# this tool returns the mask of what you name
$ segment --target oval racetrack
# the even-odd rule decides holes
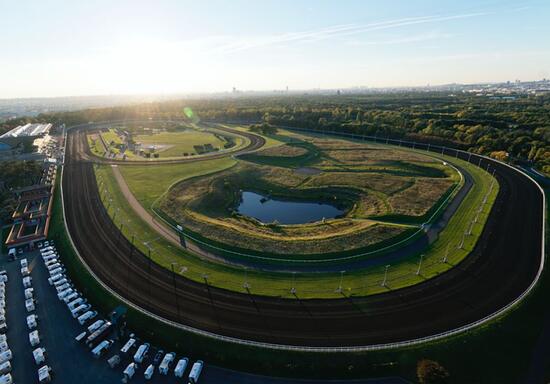
[[[66,221],[70,235],[80,255],[100,280],[129,301],[163,318],[213,333],[241,339],[272,343],[305,346],[350,346],[388,343],[424,337],[462,326],[480,319],[502,308],[522,294],[536,277],[541,265],[544,196],[537,185],[521,173],[505,165],[486,159],[480,163],[483,168],[489,163],[500,183],[500,191],[484,231],[474,251],[458,266],[438,277],[415,286],[366,298],[344,298],[336,300],[295,300],[264,297],[231,292],[191,281],[180,276],[176,277],[177,295],[175,293],[172,273],[152,262],[123,237],[107,215],[99,199],[92,163],[81,159],[79,155],[86,144],[80,129],[72,129],[67,136],[66,159],[62,179]]]

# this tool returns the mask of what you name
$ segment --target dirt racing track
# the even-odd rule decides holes
[[[171,272],[152,262],[121,235],[106,213],[99,199],[92,163],[79,158],[84,142],[80,130],[70,130],[67,139],[66,158],[62,181],[66,224],[70,235],[81,257],[99,280],[128,301],[162,318],[217,335],[257,342],[312,347],[371,346],[421,338],[458,328],[477,321],[498,311],[523,295],[536,281],[543,265],[544,196],[542,190],[527,176],[503,164],[483,158],[480,165],[494,170],[500,184],[500,191],[483,233],[474,251],[459,265],[438,277],[415,286],[365,298],[344,297],[337,300],[301,300],[298,295],[296,299],[281,299],[236,293],[197,283],[177,275],[175,286]],[[468,154],[459,152],[459,157],[467,159]],[[480,158],[471,156],[476,165]]]

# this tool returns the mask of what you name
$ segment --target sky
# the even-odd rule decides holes
[[[125,94],[177,94],[230,91],[234,87],[240,90],[298,90],[323,88],[420,86],[432,84],[494,82],[512,80],[535,80],[550,77],[550,1],[546,0],[330,0],[202,0],[198,1],[176,0],[91,0],[87,1],[37,0],[0,1],[0,98]]]

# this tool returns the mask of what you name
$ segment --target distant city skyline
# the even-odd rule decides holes
[[[0,12],[4,17],[0,29],[0,98],[37,97],[124,94],[183,94],[232,91],[231,89],[267,91],[287,88],[293,90],[350,88],[355,87],[400,87],[448,84],[538,80],[550,77],[550,26],[547,21],[550,14],[550,3],[542,0],[445,2],[432,0],[403,1],[249,1],[245,0],[192,2],[162,0],[155,2],[122,0],[118,1],[73,2],[57,0],[46,2],[24,0],[0,4]]]

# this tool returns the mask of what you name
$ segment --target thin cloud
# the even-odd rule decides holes
[[[353,24],[338,25],[322,29],[299,32],[249,37],[220,37],[221,40],[225,39],[226,43],[214,48],[209,51],[212,53],[234,53],[251,49],[283,44],[294,43],[307,43],[321,41],[334,38],[355,35],[373,31],[392,29],[413,25],[432,23],[477,17],[488,15],[490,13],[484,12],[473,13],[444,16],[438,15],[404,18],[361,25]]]
[[[355,40],[347,41],[346,44],[352,46],[374,46],[395,45],[422,42],[440,39],[451,38],[457,35],[451,34],[445,34],[432,32],[427,34],[420,34],[416,35],[397,38],[385,40],[375,41],[365,41]]]

